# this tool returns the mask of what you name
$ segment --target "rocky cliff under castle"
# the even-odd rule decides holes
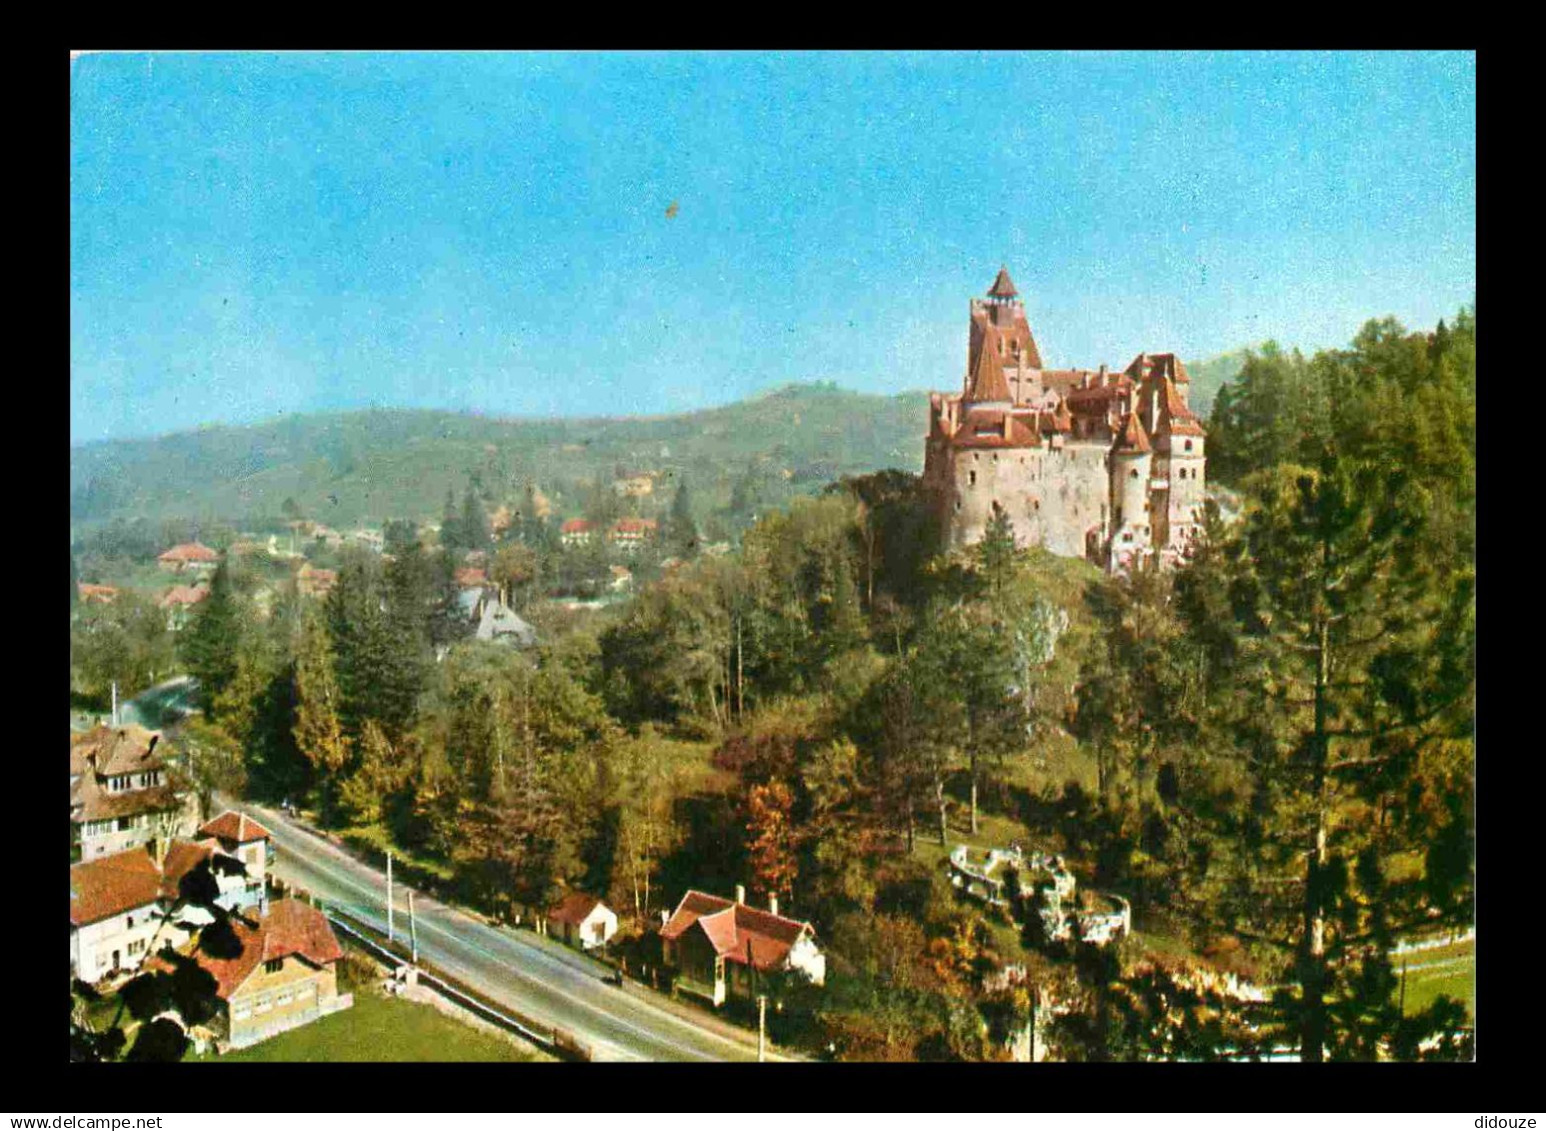
[[[1176,563],[1187,555],[1203,521],[1205,472],[1204,429],[1188,406],[1189,376],[1175,353],[1140,353],[1125,370],[1046,369],[1015,287],[1003,268],[984,298],[971,300],[967,369],[960,394],[931,394],[924,476],[947,547],[978,542],[997,512],[1009,517],[1018,545],[1040,545],[1059,555],[1084,557],[1113,572]]]

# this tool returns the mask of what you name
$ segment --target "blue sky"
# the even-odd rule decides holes
[[[724,403],[791,380],[828,380],[868,392],[957,387],[965,361],[967,302],[1008,265],[1049,365],[1122,365],[1143,348],[1201,359],[1271,337],[1306,349],[1345,344],[1365,318],[1389,314],[1422,328],[1473,300],[1475,285],[1475,62],[1471,53],[1279,54],[1060,53],[1056,54],[132,54],[82,56],[71,65],[71,443],[362,406],[435,407],[508,415],[661,413]]]

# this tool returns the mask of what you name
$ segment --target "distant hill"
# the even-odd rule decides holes
[[[1190,404],[1194,411],[1205,421],[1211,414],[1213,403],[1221,387],[1240,373],[1248,350],[1240,349],[1200,362],[1187,362],[1187,370],[1191,380]]]
[[[668,504],[676,482],[685,477],[699,512],[728,507],[732,496],[764,505],[796,493],[809,493],[836,477],[886,468],[921,470],[928,395],[917,391],[888,397],[840,390],[833,384],[790,385],[729,406],[672,416],[549,420],[507,419],[429,410],[380,410],[296,416],[249,426],[217,426],[146,440],[96,442],[71,449],[71,520],[77,530],[119,517],[219,519],[240,523],[278,515],[289,497],[308,515],[335,526],[397,518],[439,518],[448,488],[460,495],[473,480],[491,500],[520,499],[528,481],[536,483],[561,514],[578,514],[588,493],[621,473],[656,472],[658,506]]]

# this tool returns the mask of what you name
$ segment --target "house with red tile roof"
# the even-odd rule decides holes
[[[598,898],[581,892],[571,892],[538,919],[538,931],[560,938],[567,944],[589,950],[603,945],[615,935],[618,926],[617,915]]]
[[[324,597],[332,590],[337,580],[337,573],[333,570],[314,568],[308,563],[303,563],[296,574],[297,589],[303,596]]]
[[[674,971],[674,988],[705,998],[718,1007],[729,997],[752,1001],[767,976],[796,971],[816,985],[824,984],[825,958],[816,943],[812,924],[779,915],[776,897],[765,911],[746,906],[744,888],[738,885],[734,901],[695,890],[688,891],[660,931],[665,965]]]
[[[213,549],[196,541],[173,546],[158,557],[158,568],[171,572],[184,572],[189,570],[203,572],[213,571],[218,564],[221,555]]]
[[[113,586],[84,583],[78,583],[77,588],[79,598],[82,603],[91,603],[112,604],[116,599],[120,590]]]
[[[344,952],[324,914],[317,909],[294,898],[277,901],[259,917],[231,917],[222,946],[206,945],[210,931],[202,932],[197,941],[180,948],[177,957],[156,956],[147,968],[170,972],[179,961],[191,961],[214,979],[218,1011],[208,1027],[220,1048],[242,1048],[353,1005],[352,995],[338,993],[336,967]]]
[[[658,525],[657,521],[653,519],[626,517],[617,520],[608,532],[608,540],[615,546],[625,552],[631,553],[656,536]]]
[[[88,731],[70,734],[70,786],[72,859],[89,860],[145,845],[154,836],[184,836],[192,832],[197,820],[197,798],[174,780],[161,734],[127,723],[119,726],[100,725]]]
[[[169,631],[178,631],[185,626],[194,607],[209,597],[210,589],[203,585],[194,586],[178,585],[167,590],[157,602],[159,607],[166,611]]]
[[[571,518],[562,524],[560,530],[560,540],[565,547],[574,547],[589,544],[594,534],[594,524],[582,518]]]
[[[158,841],[74,864],[71,868],[71,975],[93,984],[135,971],[153,952],[186,944],[193,932],[211,921],[211,912],[199,904],[212,903],[233,911],[260,904],[263,892],[264,874],[248,875],[214,838],[204,836],[196,840],[172,839],[160,850]]]

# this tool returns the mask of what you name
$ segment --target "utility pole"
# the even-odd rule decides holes
[[[410,888],[407,893],[408,909],[410,917],[410,928],[412,963],[417,966],[416,919],[414,909],[414,891]]]
[[[390,850],[387,854],[387,881],[386,894],[388,929],[388,939],[390,945],[394,940],[394,927],[392,885],[392,855]]]
[[[758,995],[758,1016],[759,1020],[758,1043],[758,1063],[765,1062],[765,1024],[766,994]]]

